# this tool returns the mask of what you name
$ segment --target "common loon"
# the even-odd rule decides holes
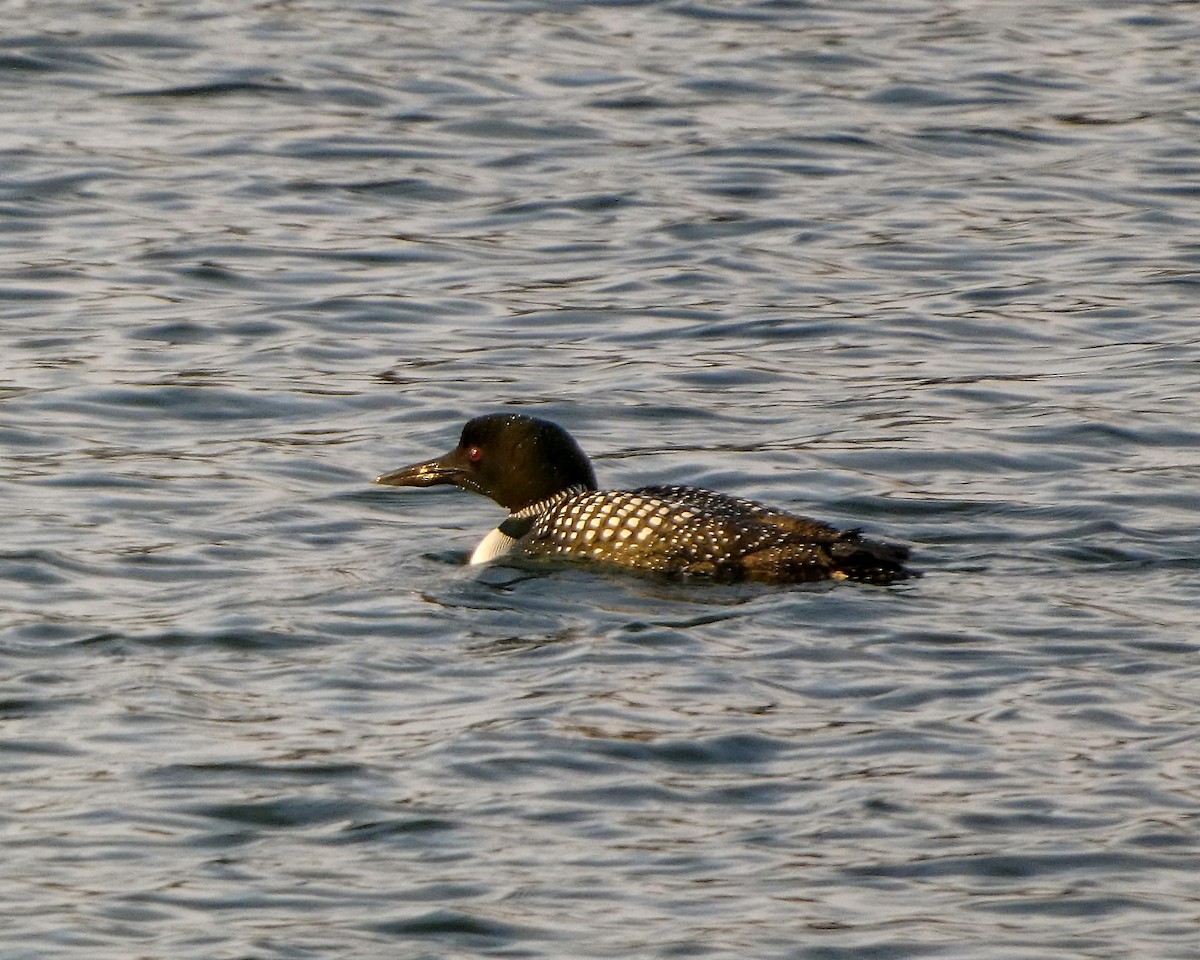
[[[508,518],[482,540],[469,559],[473,565],[506,556],[588,559],[635,570],[734,581],[748,580],[779,584],[834,579],[884,585],[916,575],[902,566],[910,551],[906,547],[863,538],[858,529],[844,530],[746,500],[691,486],[649,486],[628,491],[598,490],[591,462],[566,430],[547,420],[519,414],[489,414],[469,420],[456,448],[443,456],[382,475],[374,482],[386,485],[424,487],[447,483],[487,496],[510,511]]]

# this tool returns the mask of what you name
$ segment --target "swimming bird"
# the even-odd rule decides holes
[[[376,484],[417,487],[449,484],[484,495],[510,511],[508,517],[476,546],[469,563],[478,564],[505,557],[587,560],[638,571],[730,582],[746,580],[777,584],[835,579],[883,585],[917,575],[904,567],[909,548],[864,538],[858,529],[843,530],[749,500],[695,487],[679,485],[649,486],[631,490],[598,490],[592,464],[573,437],[562,427],[547,420],[521,414],[487,414],[466,422],[457,446],[447,454],[377,477]]]

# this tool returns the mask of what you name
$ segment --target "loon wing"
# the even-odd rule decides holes
[[[810,581],[830,578],[885,583],[907,576],[898,561],[905,549],[863,539],[857,530],[842,531],[820,522],[771,509],[755,502],[700,489],[670,486],[641,488],[633,491],[587,491],[558,502],[534,521],[531,531],[510,548],[525,556],[593,560],[641,570],[730,580],[751,579],[777,583]]]
[[[668,485],[640,488],[636,493],[683,505],[708,512],[712,512],[740,523],[756,523],[774,527],[810,540],[837,540],[843,535],[843,531],[823,522],[766,506],[758,502],[705,489],[685,486]]]

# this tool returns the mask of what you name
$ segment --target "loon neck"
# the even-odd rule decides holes
[[[520,541],[534,525],[537,518],[565,500],[586,492],[589,488],[582,483],[562,490],[551,496],[513,512],[495,529],[490,532],[476,547],[469,560],[471,565],[486,563],[513,552]]]
[[[516,519],[521,520],[534,518],[546,512],[564,500],[583,493],[590,489],[584,484],[577,484],[566,488],[550,496],[515,511],[510,512],[509,519]]]

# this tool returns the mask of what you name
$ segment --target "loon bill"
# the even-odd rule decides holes
[[[383,485],[425,487],[447,483],[484,495],[509,511],[509,516],[476,547],[469,562],[484,563],[506,556],[589,560],[639,571],[732,581],[748,580],[778,584],[831,579],[884,585],[918,575],[902,566],[910,553],[907,547],[864,538],[858,529],[843,530],[751,501],[687,485],[650,486],[631,490],[598,490],[591,462],[568,432],[550,421],[519,414],[491,414],[473,418],[464,427],[457,447],[443,456],[382,475],[375,482]]]

